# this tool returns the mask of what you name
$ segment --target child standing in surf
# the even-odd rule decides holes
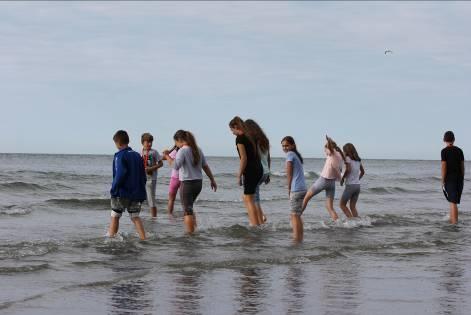
[[[300,242],[303,238],[303,222],[301,218],[303,201],[307,190],[305,182],[303,163],[303,159],[301,155],[298,151],[294,139],[290,136],[288,136],[283,138],[281,142],[283,151],[286,153],[286,168],[288,191],[291,209],[291,223],[293,231],[293,239]]]
[[[256,189],[263,175],[263,171],[256,145],[249,132],[244,122],[240,117],[236,116],[229,123],[230,130],[236,137],[236,145],[240,160],[237,178],[239,185],[244,187],[243,198],[248,214],[250,226],[257,226],[263,224],[262,216],[255,201]]]
[[[441,178],[442,188],[446,198],[448,200],[450,207],[450,217],[449,219],[451,224],[457,224],[458,220],[458,205],[460,202],[464,184],[464,173],[465,175],[464,156],[463,151],[458,147],[454,145],[455,139],[454,133],[451,131],[447,131],[444,135],[443,141],[445,142],[446,147],[441,152]]]
[[[320,176],[307,192],[303,200],[302,211],[304,211],[312,197],[325,190],[326,198],[326,208],[330,215],[333,221],[337,221],[338,216],[334,209],[333,203],[335,195],[335,184],[336,180],[341,180],[341,171],[343,160],[343,154],[334,141],[330,138],[326,136],[327,142],[324,149],[325,149],[326,159],[325,164]],[[347,212],[344,214],[348,217],[352,217],[351,213]]]
[[[267,219],[265,215],[261,206],[260,190],[260,186],[264,183],[267,185],[270,181],[270,169],[271,165],[270,146],[269,140],[265,133],[258,123],[251,119],[246,119],[245,124],[249,132],[251,137],[254,141],[257,148],[263,170],[263,174],[256,188],[255,197],[255,202],[258,212],[259,217],[259,221],[265,223]]]
[[[143,147],[141,155],[143,160],[144,165],[147,176],[146,189],[146,193],[148,205],[149,205],[152,218],[156,218],[157,214],[156,195],[156,189],[157,181],[158,169],[163,166],[160,155],[156,150],[152,149],[154,138],[150,133],[144,133],[141,137],[141,143]]]
[[[210,179],[211,187],[215,192],[218,189],[212,173],[208,165],[205,157],[202,151],[197,145],[195,138],[191,132],[182,130],[178,130],[174,136],[175,145],[179,148],[178,152],[174,161],[174,169],[179,171],[179,175],[181,184],[180,193],[180,197],[184,212],[184,222],[188,233],[193,233],[195,229],[195,221],[193,205],[202,189],[202,169]],[[169,152],[165,151],[164,153],[167,159]]]
[[[178,147],[176,146],[169,151],[167,151],[167,155],[164,154],[164,158],[168,161],[169,166],[172,168],[168,192],[168,213],[169,215],[173,215],[174,205],[176,198],[177,193],[180,187],[179,172],[179,171],[174,169],[173,166],[174,161],[176,157],[178,151]]]
[[[113,237],[117,234],[119,227],[119,220],[123,212],[127,210],[130,216],[131,220],[134,224],[141,240],[146,239],[144,227],[139,216],[142,202],[146,199],[146,176],[142,159],[140,155],[129,147],[129,137],[126,131],[120,130],[115,133],[113,139],[116,146],[119,151],[114,155],[113,164],[113,179],[112,186],[110,190],[111,198],[111,220],[108,233],[108,237]]]
[[[341,185],[346,184],[345,189],[342,195],[340,202],[340,207],[345,214],[351,213],[352,217],[358,217],[358,212],[356,206],[359,197],[360,191],[360,179],[364,176],[365,172],[359,156],[356,149],[353,144],[348,143],[343,146],[343,152],[345,157],[345,161],[346,169],[340,183]],[[350,201],[350,208],[347,207],[347,202]]]

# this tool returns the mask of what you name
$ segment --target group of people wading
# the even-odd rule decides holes
[[[139,216],[142,201],[147,200],[153,217],[157,215],[155,197],[157,170],[163,166],[162,160],[166,160],[173,169],[169,186],[168,213],[172,214],[177,191],[180,190],[180,197],[184,214],[184,221],[187,233],[193,233],[196,226],[196,218],[193,206],[202,189],[203,172],[208,176],[212,190],[217,191],[217,184],[203,152],[198,146],[194,136],[190,131],[178,130],[174,136],[175,147],[170,150],[165,150],[162,155],[152,149],[153,136],[148,133],[143,134],[141,140],[143,147],[141,156],[129,147],[129,138],[126,131],[120,130],[113,137],[116,146],[119,150],[115,155],[113,163],[113,182],[111,190],[111,220],[108,235],[112,237],[118,232],[119,219],[124,211],[128,211],[141,239],[147,238]],[[326,208],[333,221],[337,221],[339,217],[334,208],[336,181],[345,186],[339,205],[347,219],[358,217],[357,203],[360,193],[360,181],[365,172],[361,159],[353,144],[347,142],[341,150],[334,140],[326,136],[325,150],[326,160],[320,175],[310,188],[306,186],[304,174],[304,160],[292,136],[286,136],[281,141],[281,146],[286,155],[286,166],[287,187],[291,211],[291,223],[294,240],[303,240],[303,222],[301,217],[310,200],[324,190],[326,197]],[[256,227],[263,224],[268,220],[261,206],[260,185],[270,183],[270,170],[271,164],[269,140],[261,127],[252,119],[243,120],[236,115],[229,123],[230,130],[236,138],[235,142],[240,161],[237,176],[237,184],[243,187],[243,199],[248,215],[249,224]],[[450,222],[456,224],[458,215],[457,203],[459,204],[463,188],[464,168],[464,156],[460,148],[454,146],[454,134],[450,131],[443,136],[447,147],[442,151],[442,184],[444,193],[450,204]]]

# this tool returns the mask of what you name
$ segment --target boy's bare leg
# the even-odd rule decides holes
[[[291,223],[293,230],[293,239],[298,242],[302,241],[303,239],[303,222],[300,216],[296,214],[292,213],[291,216]]]
[[[195,219],[193,215],[185,215],[184,217],[184,221],[187,233],[191,234],[194,232],[195,228]]]
[[[458,222],[458,207],[456,203],[450,203],[450,223],[453,224],[457,224]]]
[[[141,217],[133,217],[135,218],[131,218],[131,220],[134,224],[141,240],[145,240],[146,238],[144,227],[141,219],[139,218]]]
[[[112,215],[108,232],[108,236],[110,237],[114,237],[117,233],[119,228],[119,217],[113,217]]]
[[[338,216],[334,209],[333,204],[333,198],[329,197],[326,200],[326,207],[333,221],[336,221],[338,218]]]

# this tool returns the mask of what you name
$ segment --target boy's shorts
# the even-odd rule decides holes
[[[290,195],[290,203],[291,213],[300,216],[302,215],[302,206],[304,198],[306,194],[306,191],[298,191],[296,192],[291,192]]]
[[[146,182],[146,191],[147,201],[150,208],[152,208],[156,207],[156,189],[157,181],[155,180],[151,180]]]
[[[457,179],[452,179],[448,180],[448,178],[445,182],[444,189],[444,193],[447,200],[451,203],[460,204],[461,197],[463,189],[463,180]]]
[[[140,216],[139,215],[141,210],[141,204],[143,203],[136,201],[132,201],[128,199],[116,197],[118,198],[111,198],[111,216],[114,217],[121,217],[123,212],[127,210],[131,218],[135,218]]]

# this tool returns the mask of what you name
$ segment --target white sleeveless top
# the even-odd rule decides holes
[[[360,169],[361,163],[362,162],[353,160],[348,157],[346,157],[346,161],[345,162],[350,165],[350,172],[346,178],[346,184],[349,185],[360,184]]]

